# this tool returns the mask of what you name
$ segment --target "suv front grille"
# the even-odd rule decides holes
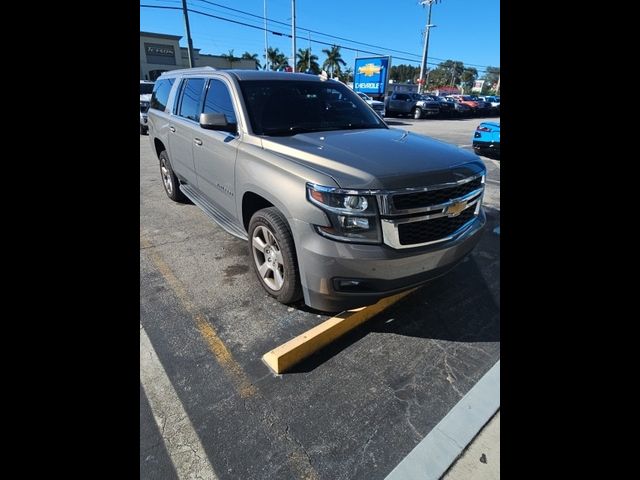
[[[475,213],[476,208],[472,205],[455,217],[442,217],[423,221],[399,224],[398,227],[398,238],[401,245],[406,245],[419,244],[439,240],[448,237],[473,218]]]
[[[428,207],[429,206],[442,204],[452,199],[461,197],[469,193],[482,187],[482,176],[471,181],[454,187],[428,191],[394,195],[392,199],[395,210],[405,210]]]

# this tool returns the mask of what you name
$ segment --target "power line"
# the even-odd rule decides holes
[[[187,8],[189,12],[225,21],[263,31],[265,30],[263,26],[258,26],[219,16],[210,14],[196,10]],[[334,43],[325,42],[318,40],[311,40],[311,42],[323,45],[332,46],[337,46],[344,49],[356,52],[372,54],[372,55],[385,56],[382,53],[358,49],[342,45],[337,45]],[[183,10],[179,7],[162,6],[154,5],[140,4],[140,7],[173,10]],[[290,34],[268,29],[267,31],[274,35],[291,38],[291,34]],[[419,60],[395,56],[392,58],[406,61],[412,63],[420,64],[420,60]],[[427,62],[427,64],[438,66],[439,64],[432,62]],[[383,48],[383,50],[393,51],[392,50]]]
[[[296,27],[296,30],[302,30],[332,38],[334,38],[356,44],[368,46],[374,48],[379,48],[387,51],[400,53],[414,56],[421,57],[421,54],[417,54],[366,43],[317,31],[301,27]],[[225,9],[244,14],[245,15],[257,18],[264,21],[265,17],[255,14],[223,5],[207,0],[193,0],[212,5]],[[291,27],[291,24],[284,22],[267,18],[269,22],[280,24],[284,26]],[[466,65],[485,68],[490,66],[487,65],[483,65],[468,63],[465,62]],[[449,59],[445,59],[434,57],[429,57],[435,60],[444,61]]]
[[[297,26],[295,30],[302,30],[332,38],[334,38],[352,43],[366,46],[374,48],[379,48],[388,51],[416,56],[420,56],[420,55],[409,52],[393,49],[391,49],[375,45],[357,41],[317,31]],[[195,0],[197,1],[244,14],[253,17],[263,20],[265,17],[229,7],[206,0]],[[284,26],[291,27],[291,24],[284,22],[267,18],[269,22],[280,24]]]

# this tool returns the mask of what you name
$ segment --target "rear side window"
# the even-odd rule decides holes
[[[237,123],[236,117],[228,88],[221,80],[211,79],[209,85],[206,95],[204,106],[204,113],[220,113],[225,114],[228,123]]]
[[[199,120],[200,107],[201,103],[200,103],[205,80],[197,77],[196,79],[187,79],[182,89],[182,92],[178,114],[179,116],[198,122]]]
[[[163,111],[165,110],[171,88],[175,80],[176,79],[165,79],[157,81],[154,86],[152,96],[150,103],[150,108],[151,108]]]
[[[409,95],[407,94],[396,94],[395,99],[400,100],[405,100],[405,101],[410,99]]]

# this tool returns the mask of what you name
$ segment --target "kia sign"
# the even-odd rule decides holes
[[[379,95],[384,95],[386,88],[389,74],[389,70],[391,63],[391,57],[371,57],[367,58],[356,58],[354,72],[354,91],[368,94]]]

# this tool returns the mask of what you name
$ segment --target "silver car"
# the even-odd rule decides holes
[[[337,311],[371,304],[385,296],[422,284],[450,270],[470,252],[478,241],[486,221],[482,206],[486,169],[481,159],[472,153],[422,135],[388,127],[355,92],[342,83],[317,76],[280,72],[232,70],[218,71],[208,67],[166,72],[156,80],[148,121],[151,146],[157,155],[164,188],[169,198],[182,203],[190,200],[230,233],[246,241],[249,260],[262,286],[270,295],[287,304],[303,300],[309,306],[322,311]]]
[[[143,135],[148,132],[148,120],[147,113],[149,108],[149,104],[152,94],[153,88],[155,83],[151,81],[140,80],[140,134]]]
[[[384,102],[378,101],[373,99],[364,93],[362,92],[355,92],[361,98],[377,113],[382,117],[385,117],[385,107]]]

